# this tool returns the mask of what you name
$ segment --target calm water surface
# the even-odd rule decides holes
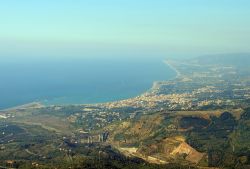
[[[167,80],[175,76],[175,72],[163,63],[163,59],[148,58],[146,59],[94,59],[81,59],[52,59],[26,61],[4,61],[0,62],[0,109],[2,109],[24,104],[35,101],[41,101],[47,104],[69,104],[92,103],[104,102],[124,99],[136,96],[148,90],[152,85],[154,81]]]

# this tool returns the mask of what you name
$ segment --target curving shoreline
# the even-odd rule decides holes
[[[175,78],[177,78],[181,76],[181,75],[180,71],[175,68],[170,62],[172,61],[168,60],[164,60],[164,63],[168,65],[171,69],[175,71],[177,75],[176,76]]]
[[[149,91],[153,89],[154,89],[155,84],[160,81],[153,81],[151,87],[147,89],[143,92],[135,96],[123,99],[120,99],[111,101],[95,103],[79,103],[74,104],[74,103],[69,104],[71,103],[53,104],[46,104],[42,102],[44,101],[32,102],[26,104],[20,105],[19,105],[0,110],[0,112],[3,111],[8,111],[18,109],[23,109],[33,107],[38,107],[36,108],[43,107],[59,105],[78,105],[93,105],[106,104],[116,102],[132,99],[136,97],[139,97],[145,94]],[[181,76],[180,72],[171,64],[169,60],[163,60],[163,63],[167,65],[170,69],[176,73],[177,74],[170,79],[162,80],[164,81],[173,80]],[[37,106],[38,105],[40,106]]]

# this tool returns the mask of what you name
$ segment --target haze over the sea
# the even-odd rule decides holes
[[[143,50],[161,52],[167,55],[171,54],[180,55],[200,55],[210,53],[246,53],[250,52],[249,43],[250,45],[250,12],[249,8],[250,4],[250,0],[208,0],[204,1],[198,0],[121,0],[107,0],[103,1],[97,0],[76,0],[72,1],[66,0],[44,0],[40,1],[28,0],[9,0],[0,2],[1,29],[0,34],[0,58],[7,57],[12,54],[22,58],[27,54],[35,54],[39,53],[41,57],[46,53],[51,55],[51,53],[64,54],[68,52],[67,56],[71,56],[72,52],[77,53],[90,49],[96,51],[122,51]]]

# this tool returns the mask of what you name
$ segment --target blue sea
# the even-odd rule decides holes
[[[130,98],[141,94],[151,88],[154,81],[158,81],[167,80],[175,77],[176,73],[163,62],[163,58],[159,57],[152,57],[144,58],[142,57],[125,59],[125,57],[121,58],[117,57],[118,58],[75,58],[65,57],[67,58],[39,59],[9,60],[0,62],[0,110],[36,101],[42,102],[45,104],[81,104],[106,102]]]

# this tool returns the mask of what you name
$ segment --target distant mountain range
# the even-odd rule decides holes
[[[192,59],[191,62],[199,64],[210,65],[224,65],[232,66],[232,65],[240,68],[240,67],[244,66],[243,67],[249,66],[250,62],[250,54],[248,53],[241,53],[243,54],[237,53],[239,54],[226,54],[210,55],[202,56]]]

